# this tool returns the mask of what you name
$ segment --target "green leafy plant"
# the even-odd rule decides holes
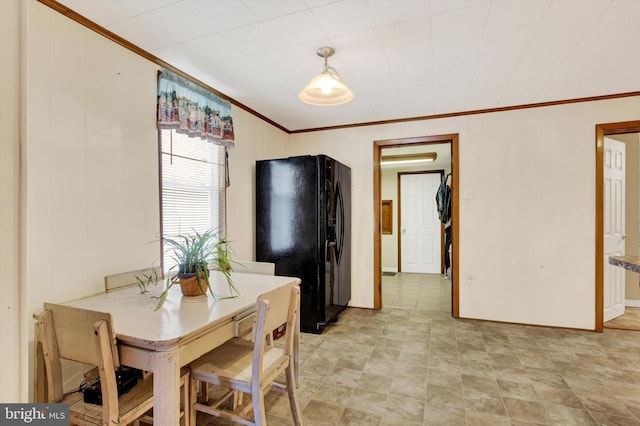
[[[235,297],[239,294],[233,283],[231,275],[232,268],[231,251],[228,238],[219,236],[213,229],[202,233],[195,231],[189,234],[180,235],[173,237],[161,237],[166,249],[165,253],[177,264],[169,272],[165,281],[165,287],[157,302],[156,310],[160,308],[166,300],[170,288],[182,279],[196,277],[198,287],[202,294],[210,293],[212,297],[216,298],[210,283],[208,269],[217,269],[225,276],[230,292],[230,297]],[[171,273],[177,267],[177,273]]]
[[[148,288],[151,284],[155,284],[159,281],[159,277],[156,268],[151,268],[151,274],[142,273],[139,275],[135,276],[136,281],[141,293],[146,293],[149,291]]]

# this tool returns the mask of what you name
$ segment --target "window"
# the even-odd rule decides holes
[[[225,235],[225,196],[226,182],[225,147],[179,133],[174,130],[159,130],[161,142],[162,158],[162,235],[169,237],[196,231],[203,232],[209,229],[216,229],[221,235]],[[168,256],[163,261],[165,273],[174,265],[172,260]]]

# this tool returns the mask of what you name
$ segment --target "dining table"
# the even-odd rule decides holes
[[[231,279],[237,293],[230,288],[225,276],[219,271],[210,271],[210,281],[215,297],[210,294],[194,297],[183,296],[178,285],[172,286],[163,305],[156,311],[157,299],[164,287],[164,282],[160,282],[147,293],[142,293],[136,285],[114,291],[102,293],[63,303],[75,307],[111,313],[119,354],[121,364],[153,373],[154,407],[154,423],[161,425],[178,425],[180,420],[180,372],[182,367],[234,337],[241,336],[251,330],[258,296],[267,291],[283,286],[300,284],[300,279],[292,277],[231,272]]]

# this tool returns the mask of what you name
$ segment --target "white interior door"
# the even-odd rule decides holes
[[[441,273],[441,226],[437,213],[435,198],[442,176],[438,173],[422,173],[418,174],[400,174],[400,186],[401,190],[400,203],[401,216],[400,220],[401,230],[401,271],[417,273]]]
[[[609,264],[608,260],[609,256],[625,255],[625,144],[605,137],[604,156],[604,257],[604,318],[605,322],[624,314],[625,304],[625,276],[623,268]]]

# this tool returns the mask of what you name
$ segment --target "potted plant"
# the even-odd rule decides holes
[[[170,288],[175,284],[180,284],[183,295],[188,296],[195,296],[206,295],[207,291],[215,298],[209,279],[209,269],[216,269],[223,273],[229,286],[230,297],[235,297],[238,293],[231,278],[232,264],[229,242],[226,237],[220,237],[212,229],[202,233],[195,231],[189,234],[179,235],[175,237],[161,237],[166,249],[165,253],[174,260],[176,266],[172,267],[167,275],[165,288],[159,298],[156,309],[160,308],[166,300]]]

